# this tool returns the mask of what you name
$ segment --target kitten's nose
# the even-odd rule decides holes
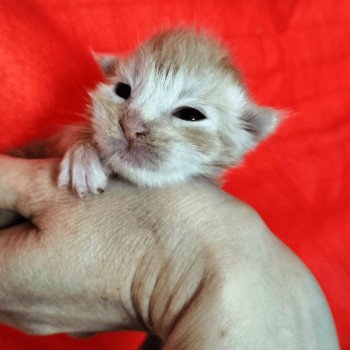
[[[139,118],[129,117],[125,117],[120,120],[120,125],[124,132],[125,138],[129,141],[135,141],[133,140],[139,139],[146,135],[149,131],[149,130],[145,124]]]

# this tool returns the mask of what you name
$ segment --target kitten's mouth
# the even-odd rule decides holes
[[[136,141],[129,141],[124,138],[114,138],[114,137],[109,140],[109,153],[106,158],[115,158],[116,155],[118,159],[117,161],[123,162],[133,167],[144,168],[153,168],[159,160],[159,158],[156,153],[153,145],[143,141],[138,140]]]

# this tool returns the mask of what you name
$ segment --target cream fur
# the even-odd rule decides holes
[[[256,106],[250,99],[242,83],[227,51],[215,40],[204,33],[189,29],[177,29],[159,33],[141,45],[130,57],[117,59],[109,55],[97,59],[106,75],[106,82],[100,84],[91,94],[91,111],[93,135],[91,142],[97,149],[107,173],[116,173],[138,185],[156,187],[189,180],[192,176],[203,176],[215,179],[219,177],[223,169],[236,165],[240,162],[246,152],[254,148],[260,140],[264,138],[274,130],[278,122],[277,114],[274,110]],[[137,150],[141,154],[134,157],[143,159],[134,162],[126,147],[120,120],[131,116],[145,124],[150,132],[143,137]],[[205,115],[206,119],[194,122],[181,120],[173,115],[174,111],[183,106],[195,108]],[[126,101],[115,93],[115,85],[120,82],[127,84],[131,87],[131,96]],[[71,182],[74,189],[81,188],[82,184],[66,178],[63,183]],[[86,187],[86,193],[91,191]],[[84,166],[78,163],[77,167]]]

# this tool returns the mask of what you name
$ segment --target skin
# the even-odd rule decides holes
[[[256,349],[339,349],[332,318],[324,296],[311,274],[294,254],[274,237],[254,210],[204,180],[163,188],[143,189],[118,181],[111,182],[106,193],[81,200],[69,192],[56,189],[55,180],[58,170],[58,160],[24,160],[0,155],[0,208],[17,211],[32,221],[0,231],[0,321],[34,334],[51,334],[60,332],[85,333],[127,329],[150,331],[160,336],[169,350]]]

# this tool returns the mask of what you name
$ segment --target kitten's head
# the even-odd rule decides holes
[[[119,58],[109,55],[96,57],[106,77],[106,83],[100,84],[96,90],[91,93],[91,110],[95,139],[104,163],[113,171],[139,185],[158,186],[186,180],[190,177],[200,175],[212,178],[218,177],[223,169],[233,166],[240,162],[245,153],[253,148],[275,129],[278,120],[276,111],[255,105],[250,99],[226,50],[206,34],[186,29],[178,29],[160,33],[141,45],[129,58]]]

